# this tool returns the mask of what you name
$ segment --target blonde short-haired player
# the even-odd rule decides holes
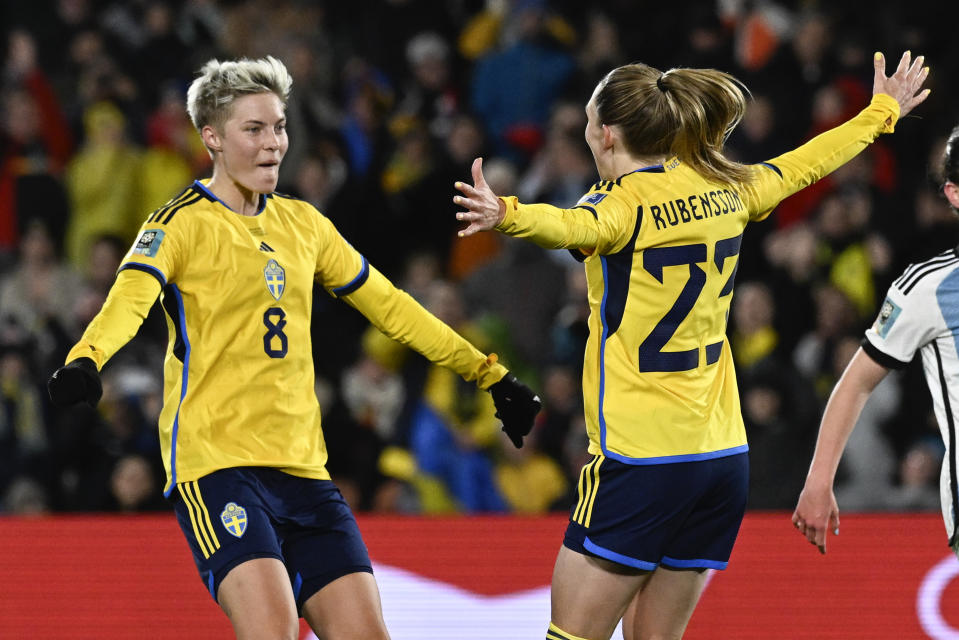
[[[285,106],[293,81],[282,62],[271,58],[206,63],[188,91],[187,110],[213,160],[213,178],[197,181],[148,217],[124,260],[105,304],[48,384],[51,399],[60,407],[82,401],[95,405],[100,396],[99,368],[133,336],[159,294],[166,311],[170,338],[164,368],[164,403],[159,422],[162,455],[167,474],[165,494],[172,502],[204,583],[229,618],[238,638],[297,638],[301,615],[320,638],[388,638],[369,558],[352,513],[329,477],[315,385],[310,325],[314,282],[357,309],[382,331],[491,392],[507,433],[519,447],[540,405],[537,397],[492,357],[482,353],[389,282],[339,235],[331,222],[310,204],[275,192],[280,164],[288,147]]]
[[[579,492],[552,579],[552,618],[546,637],[552,640],[608,639],[622,617],[626,639],[681,637],[699,598],[709,569],[725,569],[744,513],[748,480],[747,445],[732,359],[725,332],[743,231],[748,222],[764,219],[781,200],[847,162],[926,97],[927,92],[917,93],[929,71],[906,52],[891,78],[885,76],[885,60],[877,53],[872,104],[848,122],[777,158],[751,167],[732,162],[722,155],[723,141],[742,116],[746,105],[741,86],[729,75],[709,69],[672,69],[664,73],[642,63],[615,68],[600,81],[586,106],[586,141],[593,154],[600,180],[569,210],[496,197],[484,180],[480,158],[473,165],[474,186],[457,182],[454,202],[467,209],[456,216],[467,223],[463,235],[491,229],[527,239],[543,247],[569,249],[585,263],[591,312],[584,364],[584,400],[592,460],[581,471]]]

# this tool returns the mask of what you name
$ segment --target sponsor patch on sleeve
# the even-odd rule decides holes
[[[901,312],[901,308],[887,297],[884,301],[874,325],[874,329],[881,337],[885,338]]]
[[[137,242],[133,250],[134,254],[144,255],[148,257],[155,257],[162,242],[165,234],[163,230],[145,230]]]
[[[607,194],[601,193],[591,193],[581,198],[578,204],[583,204],[596,205],[600,202],[605,198]]]

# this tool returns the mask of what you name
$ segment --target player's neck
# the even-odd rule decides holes
[[[637,170],[651,166],[662,165],[665,161],[664,156],[636,156],[616,150],[614,150],[600,171],[600,177],[605,180],[614,180],[619,177]]]
[[[232,180],[214,172],[213,176],[207,185],[207,189],[233,211],[243,216],[256,216],[259,209],[260,201],[260,194],[249,190]]]

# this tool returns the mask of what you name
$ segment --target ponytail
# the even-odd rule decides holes
[[[709,181],[732,185],[748,182],[752,173],[749,167],[728,159],[723,154],[723,146],[728,136],[743,117],[746,108],[745,95],[749,91],[731,75],[712,69],[676,68],[663,73],[647,65],[637,63],[615,68],[604,79],[596,98],[597,111],[602,124],[619,126],[628,151],[634,155],[666,155],[675,156]]]

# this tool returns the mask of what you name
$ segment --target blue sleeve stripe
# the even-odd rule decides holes
[[[362,265],[360,273],[349,283],[340,287],[335,288],[331,291],[336,297],[340,297],[348,295],[354,292],[367,281],[369,274],[369,264],[366,258],[361,256],[362,258]]]
[[[154,266],[141,263],[131,262],[126,262],[118,270],[118,272],[128,269],[138,270],[149,274],[156,278],[163,288],[167,285],[167,280],[164,274]]]
[[[762,162],[758,164],[760,164],[771,169],[778,174],[781,179],[784,179],[782,172],[778,167],[770,163],[766,162]]]

